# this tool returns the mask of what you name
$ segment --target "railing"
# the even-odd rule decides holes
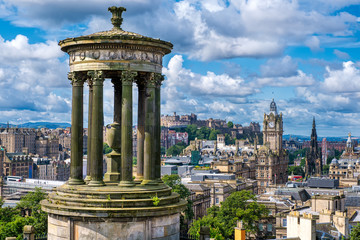
[[[41,234],[35,235],[35,240],[47,240],[47,234],[45,233],[46,234]]]

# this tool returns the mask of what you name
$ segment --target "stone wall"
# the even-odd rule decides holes
[[[106,222],[99,218],[86,220],[82,219],[71,218],[60,216],[50,214],[48,220],[48,239],[53,240],[63,240],[67,239],[76,240],[85,240],[89,239],[106,240],[146,240],[179,239],[180,225],[180,214],[175,214],[166,216],[143,218],[133,218],[118,220],[120,219],[107,219]]]

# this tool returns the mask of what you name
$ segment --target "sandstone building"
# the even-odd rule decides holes
[[[276,104],[273,99],[270,105],[270,114],[264,114],[263,129],[263,136],[264,142],[263,146],[259,149],[255,149],[254,153],[256,157],[256,178],[258,182],[258,187],[259,193],[265,192],[266,187],[272,185],[283,184],[287,182],[288,175],[287,171],[288,165],[288,156],[285,150],[282,146],[283,126],[283,122],[282,113],[278,114]]]

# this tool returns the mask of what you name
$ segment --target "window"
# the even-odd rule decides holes
[[[267,224],[267,230],[268,232],[272,232],[272,224]]]
[[[216,204],[220,203],[219,202],[219,198],[216,198]]]
[[[263,224],[260,223],[258,226],[259,227],[259,231],[263,231]]]
[[[287,219],[283,219],[283,227],[286,227],[287,225]]]
[[[219,192],[219,189],[217,188],[214,190],[217,192]]]

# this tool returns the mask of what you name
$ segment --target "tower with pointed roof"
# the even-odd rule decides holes
[[[310,149],[307,153],[305,172],[306,176],[313,176],[315,175],[320,176],[322,172],[322,168],[321,153],[319,148],[318,148],[316,127],[315,118],[314,116],[313,120],[311,137],[310,148]]]

